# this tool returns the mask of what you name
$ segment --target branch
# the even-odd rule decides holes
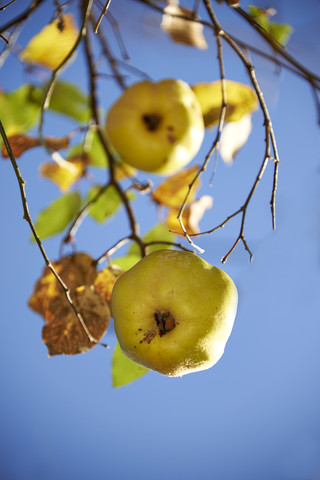
[[[96,23],[94,27],[94,33],[97,33],[100,26],[100,24],[104,16],[108,11],[109,7],[111,3],[111,0],[107,0],[107,1]]]
[[[8,139],[1,121],[0,119],[0,132],[2,137],[18,181],[23,209],[23,217],[28,223],[44,260],[47,266],[53,274],[58,282],[61,286],[67,299],[67,300],[75,314],[90,342],[106,346],[100,343],[92,336],[86,325],[84,318],[75,305],[71,296],[71,291],[54,268],[52,263],[48,257],[41,241],[36,230],[30,215],[25,190],[25,182],[21,174]]]
[[[239,234],[234,244],[227,254],[223,257],[222,261],[224,264],[230,255],[241,240],[250,256],[250,261],[253,257],[245,239],[244,234],[245,219],[248,206],[255,191],[262,177],[269,159],[274,161],[274,172],[272,192],[270,200],[273,230],[275,227],[275,201],[278,177],[279,159],[275,137],[270,117],[263,95],[256,77],[254,67],[236,43],[221,26],[216,17],[211,5],[210,0],[203,0],[205,7],[212,22],[212,24],[217,40],[221,37],[225,40],[238,56],[246,68],[250,79],[259,101],[260,107],[263,113],[264,117],[266,149],[263,161],[255,181],[243,206],[231,215],[218,226],[210,230],[196,234],[189,235],[189,237],[198,236],[207,233],[211,233],[221,228],[233,218],[242,212],[242,220]],[[223,81],[224,72],[221,67],[223,66],[221,44],[218,42],[218,54],[221,80]],[[215,149],[219,141],[219,129],[222,128],[221,121],[221,114],[220,119],[217,136],[212,148]],[[194,181],[189,188],[188,196],[191,188],[203,169],[201,167]],[[211,155],[210,151],[204,163],[204,167],[207,165],[207,158]],[[271,154],[271,144],[273,149],[273,157]],[[184,209],[186,199],[183,206]],[[226,97],[224,101],[226,104]]]
[[[96,91],[97,90],[96,81],[97,74],[95,70],[93,59],[93,54],[88,31],[84,36],[85,44],[85,49],[89,75],[89,87],[92,115],[97,127],[97,131],[100,141],[108,159],[109,165],[109,184],[114,186],[121,199],[127,215],[131,231],[131,233],[128,237],[135,241],[139,246],[142,256],[145,256],[146,252],[145,247],[139,235],[139,226],[135,218],[134,213],[125,191],[122,188],[116,179],[115,170],[115,160],[111,151],[110,147],[106,138],[102,131],[100,122],[97,96]]]
[[[85,34],[89,17],[93,3],[93,0],[83,0],[83,15],[82,22],[79,34],[77,39],[73,47],[68,54],[56,69],[52,73],[51,78],[46,88],[40,112],[39,126],[38,131],[38,135],[41,142],[43,141],[43,137],[42,133],[44,120],[44,112],[48,109],[53,91],[57,80],[58,75],[62,69],[77,49],[81,41]]]
[[[216,37],[218,53],[218,58],[220,69],[221,88],[222,96],[222,101],[219,120],[217,132],[216,137],[211,148],[206,156],[204,161],[190,185],[188,186],[188,190],[185,198],[182,204],[178,215],[178,219],[182,230],[189,243],[201,253],[203,253],[202,249],[193,243],[191,236],[187,232],[185,227],[183,223],[183,213],[187,204],[189,197],[194,186],[197,180],[200,176],[206,169],[209,162],[214,151],[218,149],[224,122],[227,106],[226,90],[225,81],[225,74],[223,58],[222,45],[220,35],[220,29],[216,29]]]
[[[0,33],[2,33],[8,30],[12,27],[22,22],[28,18],[44,0],[33,0],[29,8],[13,19],[8,22],[4,25],[0,27]],[[7,5],[3,7],[4,9]]]

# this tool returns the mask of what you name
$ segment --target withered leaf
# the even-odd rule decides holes
[[[42,337],[44,342],[47,346],[50,356],[61,354],[72,355],[85,352],[93,348],[106,332],[110,321],[110,310],[108,305],[94,289],[90,287],[78,287],[72,294],[72,299],[82,317],[87,330],[97,342],[91,342],[82,324],[64,295],[60,294],[51,301],[45,316],[46,325],[42,328]]]
[[[250,134],[252,127],[251,114],[244,115],[239,121],[235,122],[229,123],[223,128],[221,136],[220,145],[220,154],[223,160],[227,164],[232,164],[236,155],[239,151],[246,143]]]
[[[53,267],[71,291],[83,285],[88,285],[92,284],[97,274],[95,266],[93,264],[93,260],[88,254],[80,252],[70,256],[63,257],[59,260],[55,262],[52,262]],[[63,292],[61,287],[54,275],[48,267],[44,267],[41,278],[36,283],[32,294],[29,299],[28,304],[30,308],[44,317],[52,300],[56,297],[59,297]]]
[[[171,38],[175,42],[189,46],[193,46],[200,49],[206,49],[208,46],[205,38],[203,34],[203,26],[201,23],[197,22],[193,11],[187,8],[171,4],[165,7],[163,17],[162,15],[161,27]],[[182,16],[187,18],[178,18]]]
[[[196,174],[199,169],[199,164],[185,169],[161,182],[152,193],[152,197],[154,201],[164,206],[171,208],[179,209],[185,198],[188,191],[188,187],[194,179]],[[200,185],[200,178],[198,178],[192,189],[187,202],[189,203],[193,200]]]
[[[37,138],[22,134],[15,134],[8,138],[12,151],[15,157],[16,158],[20,157],[24,152],[32,148],[36,147],[41,146],[41,141]],[[52,148],[54,150],[58,150],[68,148],[70,140],[69,136],[55,138],[53,137],[48,137],[44,138],[44,143],[48,148]],[[2,158],[7,158],[10,157],[4,144],[3,143],[1,150]]]

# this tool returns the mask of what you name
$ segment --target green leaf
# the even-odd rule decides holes
[[[264,10],[259,8],[259,7],[253,5],[249,5],[248,8],[248,12],[253,19],[263,28],[268,31],[269,31],[269,24],[270,22],[269,17]]]
[[[72,192],[62,196],[55,200],[46,208],[39,213],[35,222],[35,227],[40,239],[44,239],[62,232],[69,224],[81,208],[81,199],[80,194],[76,192]]]
[[[76,155],[86,153],[90,158],[90,166],[102,168],[108,168],[108,162],[106,154],[102,146],[98,135],[96,131],[91,131],[86,135],[85,146],[83,143],[75,145],[68,151],[67,159]]]
[[[126,271],[133,267],[141,258],[141,255],[137,254],[127,254],[127,255],[113,259],[113,265],[120,267],[121,269]]]
[[[156,242],[166,241],[169,242],[174,242],[175,238],[174,234],[170,232],[167,225],[163,223],[159,223],[150,230],[142,239],[147,243],[155,241]],[[158,243],[153,245],[148,248],[148,253],[150,253],[158,250],[172,248],[170,245]],[[140,253],[138,245],[134,242],[130,247],[128,251],[129,254],[138,254]]]
[[[33,96],[34,89],[36,88],[31,85],[26,84],[13,91],[7,92],[0,92],[0,117],[8,136],[19,133],[23,133],[30,129],[36,124],[40,110],[40,106]]]
[[[270,33],[280,44],[285,45],[286,45],[293,31],[293,27],[289,24],[281,24],[273,22],[271,23],[270,24]]]
[[[58,81],[55,85],[51,98],[49,106],[50,110],[66,115],[82,123],[86,123],[90,118],[90,112],[88,96],[83,93],[75,84],[63,81]]]
[[[112,376],[112,384],[114,388],[126,385],[140,378],[146,374],[149,370],[133,361],[126,356],[122,351],[120,346],[117,341],[113,354],[112,361],[112,368],[111,372]]]
[[[88,195],[88,202],[94,199],[101,192],[98,198],[90,208],[89,215],[94,218],[97,222],[101,223],[115,214],[118,209],[122,203],[121,199],[119,195],[114,186],[109,186],[103,190],[104,187],[96,185],[89,190]]]
[[[266,11],[257,7],[253,5],[248,5],[248,11],[249,15],[263,28],[276,40],[281,44],[284,45],[288,42],[291,35],[293,31],[293,27],[289,24],[284,23],[282,24],[270,21],[270,17]]]

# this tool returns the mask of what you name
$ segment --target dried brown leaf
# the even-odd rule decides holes
[[[221,136],[219,152],[223,160],[226,164],[232,164],[236,155],[243,146],[244,146],[248,139],[251,132],[252,126],[251,114],[247,114],[242,117],[239,121],[235,122],[229,123],[223,128]]]
[[[93,282],[97,274],[95,266],[93,266],[93,260],[87,253],[77,253],[71,256],[62,257],[59,261],[51,262],[54,268],[71,291],[82,285],[91,285]],[[60,297],[63,293],[62,288],[52,272],[48,267],[44,267],[41,278],[36,283],[32,294],[29,299],[28,303],[30,308],[44,317],[52,300],[57,297]]]
[[[44,342],[48,348],[50,356],[61,354],[72,355],[86,352],[95,346],[96,342],[90,341],[86,332],[63,294],[54,298],[51,302],[45,316],[46,324],[42,330],[42,337]],[[107,330],[110,319],[110,310],[108,305],[94,289],[90,287],[78,287],[72,294],[72,298],[85,323],[87,329],[95,340],[99,342]]]
[[[200,49],[206,49],[208,46],[205,38],[203,34],[203,26],[201,23],[197,22],[193,11],[187,8],[172,4],[165,7],[163,16],[162,17],[161,27],[171,38],[175,42],[190,46],[193,46]],[[188,17],[186,18],[178,18],[181,17]]]
[[[24,152],[32,148],[36,147],[41,146],[41,141],[37,138],[22,134],[16,134],[7,138],[11,147],[13,154],[16,158],[20,157]],[[48,148],[52,148],[54,150],[58,150],[68,148],[70,140],[69,136],[55,138],[53,137],[47,137],[44,139],[44,143]],[[10,158],[6,148],[4,144],[2,146],[1,153],[3,158]]]

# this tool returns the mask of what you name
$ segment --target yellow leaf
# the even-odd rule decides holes
[[[117,161],[114,165],[115,171],[115,179],[116,181],[120,181],[126,178],[134,177],[136,175],[137,171],[135,168],[121,161]]]
[[[110,268],[105,268],[99,272],[94,282],[94,287],[97,293],[108,303],[110,303],[113,287],[117,279],[122,273],[122,271],[117,270]]]
[[[172,4],[165,7],[163,16],[162,17],[161,27],[171,38],[175,42],[190,46],[196,47],[200,49],[206,49],[208,46],[205,38],[203,34],[203,26],[201,23],[191,20],[196,20],[195,16],[193,11],[187,8]],[[190,18],[190,21],[184,18],[180,18],[178,16]]]
[[[188,234],[195,234],[200,232],[199,223],[203,217],[206,210],[211,208],[213,203],[212,196],[204,195],[197,200],[193,202],[185,208],[182,216],[183,224]],[[176,233],[182,235],[184,234],[179,221],[177,217],[180,210],[170,209],[168,213],[167,219],[167,223],[170,229]]]
[[[253,88],[247,85],[237,82],[229,80],[225,80],[227,107],[225,119],[226,122],[234,122],[239,120],[245,115],[258,109],[258,100],[255,92]],[[218,123],[219,121],[221,111],[222,99],[221,81],[208,83],[204,82],[193,85],[192,88],[197,97],[200,104],[206,127],[211,127]]]
[[[68,55],[74,46],[76,42],[79,33],[72,14],[62,15],[62,22],[59,17],[46,26],[36,35],[32,38],[25,49],[21,52],[20,56],[21,60],[28,63],[41,65],[50,70],[55,70],[63,61]]]
[[[172,208],[179,209],[185,198],[188,191],[188,187],[194,179],[196,174],[199,169],[199,165],[196,165],[189,168],[187,168],[161,182],[158,186],[152,193],[152,197],[154,201],[162,205]],[[189,195],[188,202],[189,203],[193,200],[197,191],[200,186],[200,179],[198,178]]]
[[[85,170],[87,163],[87,157],[82,155],[65,160],[60,157],[59,163],[51,162],[45,162],[40,165],[39,172],[41,176],[50,180],[57,185],[62,192],[68,191],[71,187],[83,174]]]

